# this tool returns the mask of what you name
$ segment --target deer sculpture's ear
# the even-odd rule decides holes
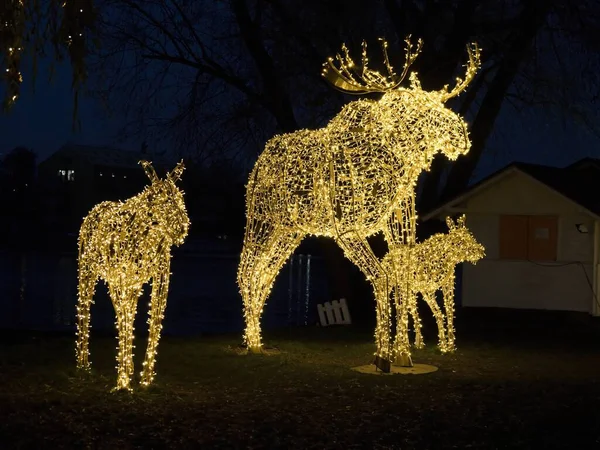
[[[156,182],[158,179],[158,177],[153,167],[152,166],[151,162],[144,160],[140,160],[139,163],[143,168],[146,174],[152,183]]]
[[[451,217],[449,216],[447,216],[446,219],[446,223],[448,227],[450,230],[454,228],[454,223]]]
[[[457,219],[456,225],[460,227],[465,227],[466,220],[466,216],[467,215],[463,214]]]
[[[167,177],[173,182],[175,182],[180,179],[183,172],[185,168],[184,165],[183,160],[181,160],[172,171],[168,173]]]

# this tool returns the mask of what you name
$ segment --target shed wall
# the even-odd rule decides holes
[[[538,309],[577,311],[592,313],[593,297],[594,219],[576,204],[527,176],[519,173],[509,175],[466,201],[464,205],[467,212],[467,226],[486,249],[486,257],[475,266],[466,263],[463,271],[462,306]],[[502,214],[527,215],[558,215],[557,262],[539,262],[499,259],[499,219]],[[589,231],[586,235],[575,228],[578,223],[585,224]]]

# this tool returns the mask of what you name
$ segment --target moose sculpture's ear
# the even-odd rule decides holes
[[[152,166],[151,162],[144,160],[140,160],[139,163],[143,168],[146,174],[152,183],[156,182],[158,179],[158,177],[153,167]]]
[[[183,160],[181,160],[172,171],[167,174],[167,177],[173,182],[175,182],[180,179],[183,172],[185,168],[184,165]]]
[[[446,223],[449,229],[453,229],[454,227],[454,223],[451,217],[449,216],[447,216],[446,219]]]

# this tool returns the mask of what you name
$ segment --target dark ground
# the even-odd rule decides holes
[[[437,365],[440,370],[432,374],[376,376],[356,373],[349,368],[369,362],[374,349],[370,333],[350,328],[301,328],[266,334],[266,345],[277,346],[282,352],[274,355],[240,356],[233,350],[240,340],[238,335],[186,338],[165,337],[159,347],[156,384],[145,391],[136,386],[133,393],[109,393],[115,382],[114,360],[116,341],[113,337],[92,336],[93,374],[84,377],[74,370],[74,336],[3,333],[0,353],[0,449],[85,448],[114,449],[146,448],[288,448],[507,449],[600,449],[600,327],[597,321],[578,316],[543,316],[523,313],[514,315],[491,312],[485,314],[463,314],[457,324],[459,349],[454,355],[442,356],[435,349],[430,330],[426,330],[427,348],[414,354],[414,361]],[[137,348],[140,357],[145,343],[140,338]]]

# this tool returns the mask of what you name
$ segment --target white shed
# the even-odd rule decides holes
[[[447,217],[465,213],[468,227],[485,247],[487,255],[477,265],[465,264],[462,273],[462,306],[467,307],[493,307],[571,311],[586,312],[595,316],[600,316],[599,290],[600,244],[600,161],[587,158],[567,167],[561,168],[522,163],[514,163],[484,179],[421,217],[421,222],[433,219],[443,220]]]

